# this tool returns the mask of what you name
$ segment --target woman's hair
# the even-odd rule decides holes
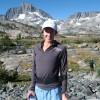
[[[57,33],[58,35],[58,31],[56,30],[54,30],[56,35]],[[43,29],[41,33],[43,33],[44,29]]]

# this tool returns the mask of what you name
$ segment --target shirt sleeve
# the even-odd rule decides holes
[[[61,53],[61,66],[60,64],[61,68],[60,66],[60,71],[62,79],[62,89],[61,93],[63,94],[63,93],[67,92],[67,68],[68,70],[67,65],[67,53],[66,46]]]
[[[35,91],[36,78],[36,66],[35,57],[36,55],[34,50],[33,56],[32,69],[31,84],[30,90]]]

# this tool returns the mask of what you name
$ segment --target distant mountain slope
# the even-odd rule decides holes
[[[100,12],[85,12],[81,13],[83,12],[80,12],[76,13],[72,15],[60,25],[60,31],[63,33],[73,33],[88,34],[95,34],[93,33],[98,34],[100,34]]]
[[[55,21],[58,25],[58,30],[60,34],[71,34],[69,33],[74,34],[72,33],[79,34],[100,34],[100,12],[96,11],[90,12],[78,12],[70,16],[69,17],[68,19],[64,20],[60,20],[54,19],[47,13],[40,9],[35,8],[33,5],[25,2],[24,1],[21,5],[21,6],[8,9],[8,10],[5,15],[0,15],[0,20],[10,20],[18,22],[29,25],[35,27],[33,28],[41,29],[41,27],[44,21],[48,19],[51,19]]]
[[[21,37],[25,37],[29,36],[34,37],[39,37],[41,32],[41,28],[39,27],[37,28],[23,24],[18,22],[6,20],[0,20],[0,33],[3,34],[5,33],[6,34],[10,36],[10,38],[16,38],[20,33]]]

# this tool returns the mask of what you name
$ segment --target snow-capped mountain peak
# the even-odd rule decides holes
[[[6,19],[10,20],[14,20],[18,22],[19,22],[33,26],[37,26],[40,25],[41,26],[45,20],[49,19],[53,19],[50,15],[43,11],[39,9],[37,9],[30,4],[28,3],[23,2],[21,5],[21,6],[13,8],[11,8],[7,11],[6,15]]]
[[[100,12],[82,12],[84,13],[79,12],[77,13],[76,13],[72,15],[65,21],[60,25],[60,32],[63,33],[76,33],[81,34],[79,33],[84,34],[93,34],[95,31],[95,34],[99,34],[100,30]]]

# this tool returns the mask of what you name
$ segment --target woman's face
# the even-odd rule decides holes
[[[44,28],[43,33],[43,37],[46,42],[52,42],[54,40],[55,34],[55,30],[49,27],[45,27],[47,28]]]

